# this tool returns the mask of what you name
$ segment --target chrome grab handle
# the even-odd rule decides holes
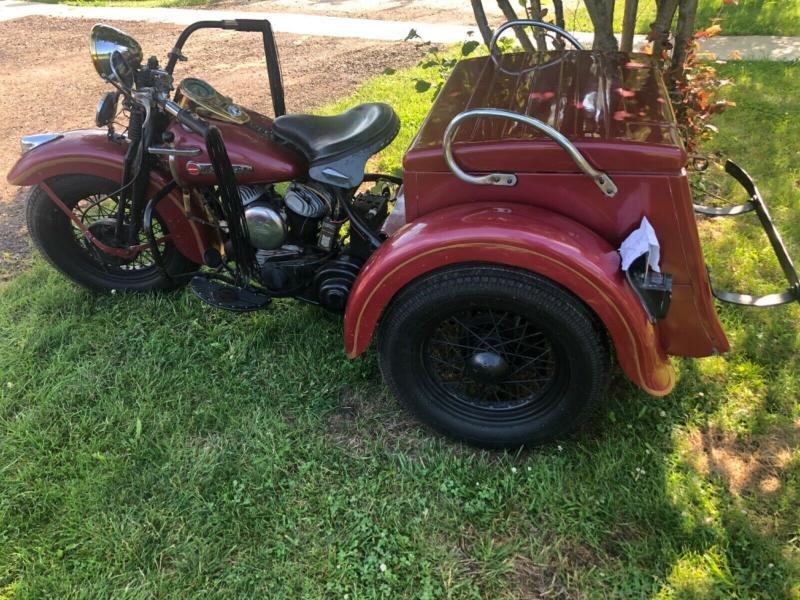
[[[505,22],[495,30],[489,45],[489,53],[495,65],[499,65],[494,51],[502,33],[508,28],[526,26],[544,29],[553,33],[569,41],[576,49],[580,50],[584,49],[582,45],[576,38],[566,31],[552,24],[533,20],[519,19]]]
[[[458,179],[471,184],[484,185],[514,186],[517,182],[517,175],[508,173],[492,173],[481,176],[474,176],[467,173],[459,167],[454,157],[452,149],[452,140],[460,124],[467,119],[477,117],[492,117],[509,119],[531,126],[545,134],[561,146],[573,160],[581,171],[593,180],[594,182],[607,197],[614,197],[618,191],[616,186],[612,180],[607,174],[592,167],[581,153],[569,139],[553,128],[541,121],[530,116],[504,110],[491,108],[479,108],[461,112],[452,119],[446,128],[443,139],[443,147],[445,159],[448,167]]]

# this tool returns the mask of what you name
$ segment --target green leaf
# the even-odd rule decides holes
[[[461,56],[467,56],[474,52],[480,44],[478,41],[472,40],[473,41],[468,41],[462,44],[461,51]]]
[[[135,439],[139,439],[141,437],[142,429],[142,423],[141,419],[137,417],[135,423]]]
[[[392,75],[396,73],[396,69],[390,68],[392,67],[387,67],[383,72],[384,75]]]
[[[431,86],[431,82],[425,81],[426,80],[417,79],[415,85],[415,90],[421,93],[427,91]]]

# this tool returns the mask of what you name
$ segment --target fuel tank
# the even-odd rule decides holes
[[[209,119],[210,123],[216,126],[222,134],[231,162],[234,166],[237,181],[241,184],[256,183],[273,183],[290,180],[304,176],[307,172],[307,163],[301,155],[284,145],[270,138],[269,133],[272,126],[272,120],[266,116],[247,110],[250,117],[248,123],[238,124]],[[175,157],[172,167],[173,176],[185,185],[209,185],[215,183],[216,179],[202,137],[188,130],[177,122],[172,122],[166,130],[174,135],[174,147],[179,148],[196,148],[200,150],[199,155],[188,157]]]

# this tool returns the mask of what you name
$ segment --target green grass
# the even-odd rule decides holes
[[[676,391],[664,400],[652,399],[617,377],[598,416],[572,439],[521,454],[487,453],[452,444],[420,428],[387,398],[372,353],[352,363],[343,356],[340,319],[291,301],[277,301],[269,311],[240,315],[211,310],[189,294],[94,297],[75,288],[40,261],[0,290],[0,598],[143,597],[400,598],[491,598],[565,595],[592,598],[799,598],[800,430],[800,335],[797,305],[770,311],[720,308],[734,350],[725,357],[675,361],[681,373]],[[799,165],[800,78],[795,64],[735,63],[721,69],[739,82],[728,94],[739,106],[716,119],[722,131],[714,144],[743,162],[757,179],[792,249],[800,256]],[[703,224],[707,254],[721,285],[763,289],[779,279],[754,218],[742,217],[739,228]],[[383,167],[393,166],[425,112],[431,96],[414,94],[408,72],[373,79],[341,106],[365,99],[391,101],[403,117],[402,140],[380,158]],[[725,475],[737,457],[761,459],[744,466],[744,484]]]
[[[723,6],[723,0],[700,0],[697,16],[697,28],[709,27],[712,18],[722,17],[723,35],[773,35],[800,36],[800,0],[740,0],[738,5]],[[215,4],[217,0],[36,0],[41,2],[91,6],[105,6],[166,7],[211,5]],[[565,20],[568,28],[572,30],[585,31],[593,30],[592,24],[582,3],[578,9],[566,10]],[[650,0],[646,1],[642,0],[639,4],[639,12],[637,20],[637,33],[647,33],[655,17],[655,3]],[[618,0],[615,14],[615,26],[617,31],[621,30],[623,1]],[[550,5],[550,15],[553,14],[552,3],[542,2],[543,7]]]
[[[800,36],[800,0],[739,0],[738,5],[724,5],[722,0],[699,0],[696,24],[697,29],[709,27],[713,18],[721,17],[722,35],[773,35]],[[565,10],[565,24],[571,29],[582,31],[593,31],[591,21],[582,3],[577,10]],[[650,25],[655,19],[655,1],[640,1],[636,29],[637,33],[649,33]],[[618,1],[615,6],[615,31],[621,31],[624,2]]]

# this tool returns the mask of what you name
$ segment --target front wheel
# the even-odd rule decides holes
[[[400,292],[387,311],[379,332],[379,362],[385,381],[394,394],[425,422],[454,438],[485,447],[512,447],[540,444],[568,433],[604,393],[609,379],[610,358],[604,334],[587,308],[572,294],[545,278],[523,271],[482,263],[445,268],[418,279]]]
[[[151,250],[145,250],[128,260],[106,254],[87,240],[80,230],[52,201],[43,189],[35,187],[29,196],[26,215],[29,232],[39,250],[56,269],[80,285],[95,292],[163,290],[178,286],[176,281],[163,276],[156,265]],[[116,182],[98,177],[82,175],[68,175],[52,179],[48,183],[61,200],[89,229],[91,233],[109,245],[113,244],[119,195],[114,192],[120,187]],[[168,272],[174,276],[188,272],[192,265],[171,243],[167,242],[160,248]],[[155,216],[153,225],[156,238],[163,237],[168,233],[166,225]],[[141,232],[138,243],[146,243],[145,233]]]

